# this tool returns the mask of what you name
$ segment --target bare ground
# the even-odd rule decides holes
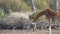
[[[49,34],[49,31],[47,30],[38,30],[34,31],[30,30],[0,30],[0,34]],[[54,30],[53,29],[52,34],[60,34],[60,30]]]

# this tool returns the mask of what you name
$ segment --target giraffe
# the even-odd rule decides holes
[[[51,23],[54,21],[60,21],[60,12],[58,12],[49,8],[47,9],[46,9],[38,13],[34,18],[33,22],[35,22],[37,21],[37,18],[38,20],[40,16],[45,15],[45,16],[49,23],[49,28],[50,26],[49,31],[50,29],[50,34],[51,34]]]
[[[60,12],[56,12],[55,10],[50,9],[46,9],[42,11],[36,15],[33,21],[33,22],[37,21],[37,18],[38,20],[40,16],[45,15],[47,20],[49,21],[51,19],[53,20],[51,21],[60,20],[59,17],[60,19]]]

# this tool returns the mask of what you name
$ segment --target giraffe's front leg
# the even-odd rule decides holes
[[[36,29],[36,22],[33,22],[32,25],[33,31],[37,30]]]
[[[34,27],[33,31],[37,30],[36,29],[36,22],[34,23]]]
[[[53,34],[52,33],[51,29],[52,19],[49,19],[49,34]]]

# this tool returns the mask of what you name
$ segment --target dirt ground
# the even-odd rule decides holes
[[[34,31],[30,30],[0,30],[0,34],[49,34],[49,31],[47,30],[38,30]],[[54,30],[53,29],[52,34],[60,34],[60,30]]]

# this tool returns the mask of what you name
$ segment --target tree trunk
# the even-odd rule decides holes
[[[31,4],[32,11],[35,12],[35,9],[34,0],[30,0]]]
[[[30,0],[31,4],[31,6],[33,13],[37,12],[35,10],[34,0]],[[34,26],[33,31],[36,30],[36,22],[33,23],[35,23]]]
[[[54,3],[55,3],[54,8],[55,6],[55,11],[59,12],[58,11],[58,0],[55,0]]]

